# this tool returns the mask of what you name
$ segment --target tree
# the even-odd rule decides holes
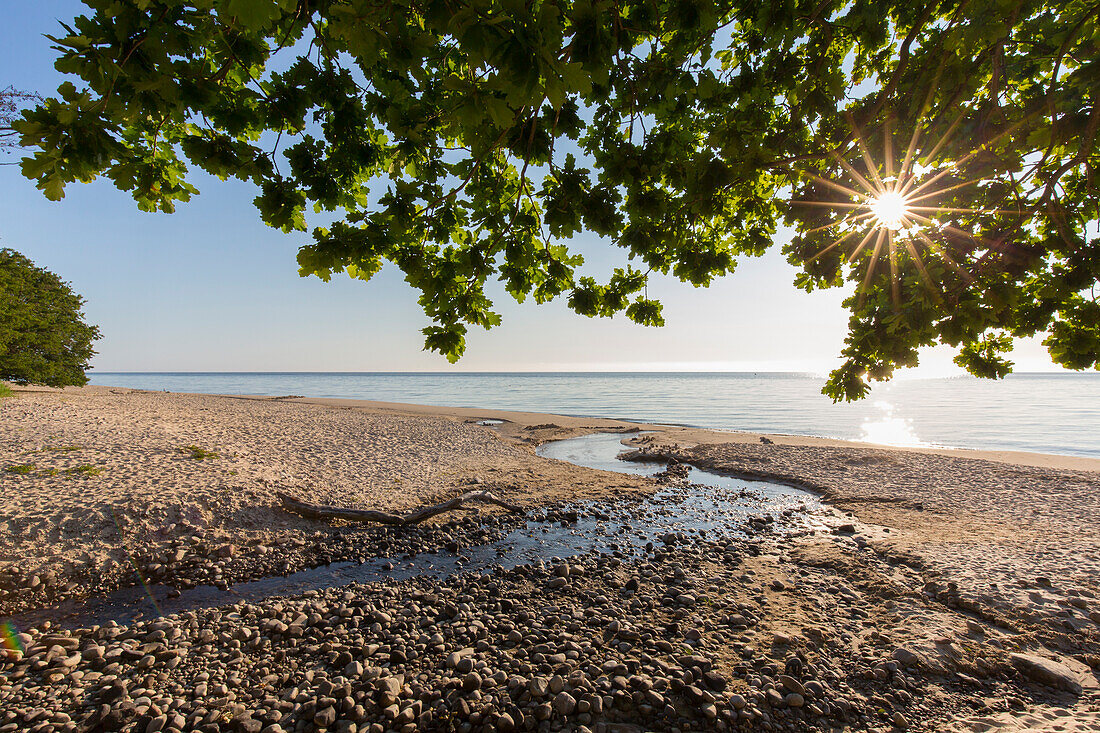
[[[100,337],[98,328],[85,323],[82,308],[84,300],[56,275],[39,267],[18,252],[0,248],[0,379],[22,384],[32,383],[56,387],[87,384],[85,371],[94,352],[92,342]]]
[[[1100,350],[1098,199],[1096,186],[1100,29],[1092,0],[944,0],[927,4],[895,0],[720,0],[311,0],[86,0],[92,10],[55,37],[58,70],[79,78],[15,123],[25,145],[39,148],[22,168],[52,200],[61,198],[66,184],[106,175],[144,210],[169,212],[196,193],[185,160],[212,174],[254,182],[262,220],[287,232],[306,231],[307,205],[331,218],[298,253],[300,272],[327,280],[339,271],[367,281],[388,261],[402,270],[434,324],[425,330],[427,347],[458,359],[470,324],[489,328],[500,320],[484,290],[488,278],[499,278],[517,300],[565,298],[578,314],[662,324],[661,306],[645,294],[648,278],[657,271],[701,287],[733,271],[738,257],[763,254],[785,223],[797,233],[784,247],[802,289],[848,286],[850,321],[843,362],[824,388],[834,399],[863,397],[870,381],[917,362],[917,348],[941,342],[959,347],[958,362],[981,376],[1003,376],[1012,366],[1003,356],[1014,338],[1044,333],[1053,361],[1078,370],[1098,365]],[[601,282],[581,274],[568,240],[583,229],[622,249],[624,264]]]
[[[21,108],[29,102],[43,102],[42,98],[36,94],[19,90],[10,85],[0,91],[0,151],[5,151],[17,147],[17,133],[12,127],[13,122],[20,116]]]

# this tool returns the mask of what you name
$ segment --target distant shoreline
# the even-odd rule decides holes
[[[469,419],[500,419],[506,421],[499,431],[506,437],[515,437],[531,426],[554,422],[562,428],[562,434],[547,439],[559,439],[595,431],[587,428],[594,421],[624,428],[634,427],[658,433],[662,442],[709,444],[729,442],[740,443],[757,443],[763,437],[790,445],[870,449],[911,452],[1065,470],[1100,471],[1100,458],[1022,451],[898,446],[840,439],[781,433],[726,430],[593,416],[507,410],[473,407],[456,407],[358,399],[267,395],[246,395],[167,392],[171,394],[183,394],[231,399],[276,400],[308,404],[352,407],[375,411]],[[88,385],[100,389],[124,389],[138,392],[153,391],[102,385]]]
[[[493,409],[650,423],[722,431],[810,436],[860,443],[921,448],[1026,452],[1100,459],[1100,437],[1080,427],[1100,421],[1100,375],[1027,373],[999,383],[967,377],[903,379],[877,385],[865,400],[837,404],[822,394],[823,376],[800,372],[753,373],[691,372],[481,372],[444,373],[396,372],[131,372],[93,372],[88,375],[95,384],[192,394],[289,395],[479,409]]]

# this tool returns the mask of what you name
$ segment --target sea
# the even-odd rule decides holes
[[[172,373],[96,372],[88,373],[92,384],[151,390],[196,393],[344,398],[443,406],[540,412],[730,430],[827,437],[890,445],[1025,451],[1100,458],[1100,373],[1020,373],[995,381],[963,376],[940,378],[901,378],[875,386],[869,397],[856,403],[835,403],[821,394],[823,376],[800,373],[627,372],[569,373]]]

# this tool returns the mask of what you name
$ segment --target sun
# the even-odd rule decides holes
[[[828,155],[847,175],[848,180],[831,180],[810,169],[801,169],[799,175],[843,195],[847,200],[800,198],[793,201],[796,205],[827,208],[837,212],[835,218],[806,232],[810,234],[831,230],[838,236],[808,259],[809,263],[836,249],[844,250],[844,260],[850,265],[868,251],[866,274],[857,290],[861,302],[881,262],[889,265],[892,298],[897,308],[901,306],[901,259],[907,255],[935,299],[941,298],[939,288],[929,273],[921,253],[937,258],[966,281],[973,281],[970,275],[949,253],[943,236],[967,238],[983,244],[979,237],[950,223],[949,218],[959,214],[1020,213],[1001,209],[980,210],[941,206],[935,200],[946,193],[981,184],[981,179],[956,181],[965,164],[985,149],[987,144],[979,145],[957,161],[935,159],[959,121],[951,124],[938,142],[926,153],[920,149],[922,125],[916,124],[902,160],[895,160],[893,133],[889,119],[883,127],[882,158],[876,162],[859,128],[848,114],[852,140],[842,149],[828,151]],[[864,166],[862,171],[849,159],[853,152],[863,159]]]
[[[892,231],[897,231],[903,227],[910,212],[907,199],[904,195],[895,191],[886,191],[867,198],[867,206],[874,219],[876,225]]]

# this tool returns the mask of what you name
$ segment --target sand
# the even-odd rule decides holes
[[[307,565],[327,559],[307,553],[309,542],[331,526],[283,512],[275,492],[289,491],[309,501],[399,511],[451,497],[476,485],[530,507],[564,499],[633,497],[653,489],[651,482],[538,458],[532,449],[541,442],[590,432],[646,430],[645,444],[714,471],[779,478],[814,489],[834,508],[820,531],[783,541],[745,566],[759,577],[796,579],[781,591],[753,590],[773,596],[772,611],[757,631],[763,636],[834,623],[830,615],[858,606],[863,632],[835,628],[852,638],[850,653],[902,645],[957,670],[984,666],[1003,675],[1009,651],[1036,653],[1069,664],[1086,684],[1084,695],[1062,701],[1036,698],[1023,708],[966,711],[951,707],[956,730],[1100,730],[1095,670],[1100,658],[1100,460],[1026,453],[873,448],[856,443],[792,436],[763,436],[530,413],[429,407],[365,401],[185,395],[89,386],[78,390],[23,390],[0,404],[0,488],[6,499],[0,518],[0,614],[24,610],[130,583],[132,558],[143,568],[186,546],[209,546],[235,579],[280,571],[274,556]],[[505,421],[496,429],[475,424],[485,418]],[[966,619],[985,625],[978,632]]]
[[[384,407],[365,408],[327,404],[297,404],[291,401],[157,393],[94,387],[61,391],[28,390],[0,403],[0,490],[6,498],[0,518],[0,576],[12,579],[0,587],[0,612],[34,606],[38,585],[53,586],[52,598],[80,595],[82,588],[63,589],[75,579],[85,587],[90,573],[99,587],[115,585],[130,573],[130,554],[150,557],[188,537],[200,536],[208,543],[273,547],[303,538],[323,525],[283,511],[275,493],[281,490],[316,503],[400,511],[452,497],[477,482],[508,500],[532,505],[569,496],[609,496],[646,489],[640,480],[538,459],[530,444],[501,441],[492,430],[452,416],[411,414]],[[603,428],[614,427],[604,421],[588,421]]]

